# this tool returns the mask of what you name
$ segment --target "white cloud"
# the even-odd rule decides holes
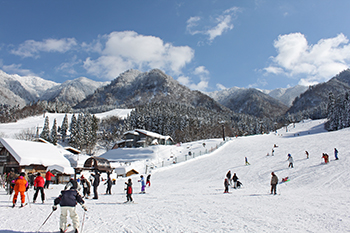
[[[24,44],[19,45],[19,48],[17,49],[12,50],[11,53],[22,57],[39,57],[39,53],[42,52],[55,52],[64,53],[70,50],[75,46],[78,44],[74,38],[64,38],[59,40],[55,39],[48,39],[41,41],[28,40],[23,43]]]
[[[228,89],[225,87],[225,86],[219,83],[216,84],[217,89],[222,90]]]
[[[299,82],[299,84],[306,85],[310,85],[326,81],[341,71],[348,68],[350,64],[350,46],[349,41],[346,36],[340,34],[333,38],[319,40],[315,45],[309,45],[307,40],[303,34],[299,33],[290,33],[292,34],[280,35],[274,43],[274,47],[276,48],[278,54],[276,57],[272,57],[272,64],[264,69],[267,74],[271,73],[278,75],[282,74],[294,78],[304,77]]]
[[[190,77],[184,76],[179,76],[177,80],[182,84],[190,88],[190,89],[204,91],[208,88],[209,80],[209,71],[203,66],[199,66],[198,68],[197,66],[193,72],[194,75],[199,77],[199,82],[196,84]]]
[[[65,62],[61,64],[57,67],[56,66],[56,71],[62,71],[71,75],[76,75],[77,73],[77,72],[74,67],[75,66],[81,64],[82,64],[82,60],[78,59],[79,58],[75,55],[69,60],[71,61]]]
[[[22,67],[22,64],[18,64],[4,65],[1,64],[1,69],[8,73],[17,74],[23,76],[36,76],[33,72],[28,69],[24,69],[20,67]]]
[[[199,17],[192,17],[188,20],[187,21],[187,26],[186,28],[188,32],[192,35],[200,34],[207,35],[208,37],[209,42],[212,42],[216,37],[220,36],[224,33],[234,28],[234,26],[232,22],[234,18],[237,15],[235,14],[241,10],[237,7],[233,7],[226,10],[220,15],[215,18],[214,22],[214,26],[206,27],[202,30],[195,30],[194,28],[198,26],[198,22],[202,19]]]
[[[181,74],[181,70],[189,63],[191,62],[194,56],[194,50],[187,46],[175,46],[170,43],[164,43],[159,37],[141,35],[133,31],[124,31],[122,32],[113,32],[102,37],[105,41],[104,48],[101,50],[100,57],[95,60],[91,58],[87,58],[84,63],[85,69],[90,73],[97,76],[101,76],[104,78],[113,79],[126,70],[132,68],[140,69],[141,70],[146,69],[159,68],[176,75]]]
[[[198,66],[200,67],[196,67],[194,71],[194,74],[197,75],[209,75],[209,71],[203,66]]]

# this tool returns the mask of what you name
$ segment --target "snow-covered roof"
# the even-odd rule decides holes
[[[70,162],[63,156],[71,153],[67,151],[59,148],[51,144],[39,142],[25,141],[21,140],[0,138],[1,144],[9,151],[19,164],[20,166],[37,165],[42,165],[47,167],[51,166],[56,165],[60,166],[64,168],[71,168]]]
[[[75,173],[73,168],[71,167],[65,167],[58,165],[51,165],[53,166],[48,166],[47,170],[56,170],[64,174],[73,174]]]
[[[168,140],[166,139],[171,139],[171,137],[169,136],[164,136],[160,134],[153,132],[141,129],[136,129],[132,131],[128,131],[124,133],[124,135],[129,134],[137,135],[141,134],[146,135],[153,138],[163,139]]]

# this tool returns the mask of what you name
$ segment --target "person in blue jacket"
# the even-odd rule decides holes
[[[60,233],[66,232],[65,231],[67,227],[67,215],[69,211],[73,224],[73,228],[75,229],[74,233],[78,233],[79,225],[80,225],[78,213],[77,215],[76,210],[76,204],[79,203],[86,212],[88,210],[87,209],[82,198],[74,187],[70,188],[72,189],[60,191],[62,192],[61,193],[54,201],[54,206],[52,207],[53,211],[57,210],[57,207],[58,203],[61,207],[60,224]]]
[[[138,182],[141,182],[141,193],[145,193],[145,191],[146,185],[145,180],[142,174],[140,177],[140,181],[139,179]]]
[[[339,160],[338,155],[338,150],[335,148],[334,147],[334,152],[335,160]]]

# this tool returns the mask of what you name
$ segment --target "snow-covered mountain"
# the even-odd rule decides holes
[[[206,107],[215,110],[227,109],[208,96],[198,91],[193,91],[182,85],[171,77],[167,75],[162,71],[158,69],[154,69],[148,72],[142,72],[135,70],[128,70],[115,79],[108,85],[98,89],[95,92],[80,103],[76,105],[76,108],[85,108],[107,106],[112,106],[120,108],[132,108],[136,106],[151,102],[180,103],[188,104],[197,107],[197,106]]]
[[[284,104],[289,107],[293,105],[292,104],[295,98],[299,96],[307,90],[308,88],[307,86],[297,85],[298,86],[287,88],[279,88],[272,90],[260,90],[264,93],[267,94],[272,97],[280,101]]]
[[[110,82],[98,82],[82,77],[72,80],[67,81],[61,84],[35,76],[21,76],[16,74],[12,75],[8,74],[1,70],[0,71],[0,81],[1,87],[0,94],[0,100],[2,104],[15,105],[19,105],[22,107],[31,102],[39,100],[55,101],[56,100],[63,101],[72,105],[74,105],[84,99],[98,88],[107,84]]]
[[[41,100],[54,101],[58,100],[59,101],[68,103],[73,106],[83,100],[89,95],[91,94],[98,88],[109,84],[111,82],[97,82],[84,77],[81,77],[73,80],[69,80],[65,82],[60,85],[55,86],[47,90],[43,94],[40,98]]]
[[[225,89],[220,91],[208,93],[208,95],[221,104],[235,112],[239,113],[243,113],[260,117],[272,117],[284,114],[287,111],[288,107],[278,100],[256,89],[250,88],[249,89],[243,88],[234,87],[229,89]]]

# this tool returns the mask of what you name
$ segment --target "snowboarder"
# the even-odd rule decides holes
[[[88,179],[87,179],[82,175],[80,179],[82,180],[80,182],[83,188],[83,197],[87,199],[88,199],[88,197],[90,194],[90,189],[91,185]]]
[[[145,189],[146,185],[143,175],[141,175],[140,178],[141,179],[137,181],[140,182],[141,182],[141,193],[145,193]]]
[[[305,153],[307,157],[305,158],[309,159],[309,152],[307,151],[305,151]]]
[[[55,177],[51,172],[49,169],[46,173],[45,177],[46,181],[44,187],[44,188],[48,189],[49,187],[50,182],[51,184],[51,178],[54,177]]]
[[[107,182],[106,180],[105,185],[107,184],[106,195],[111,195],[112,181],[110,177],[110,173],[108,171],[107,176]]]
[[[86,212],[88,210],[84,204],[84,201],[77,191],[77,190],[72,187],[70,188],[72,189],[60,191],[62,192],[61,193],[54,201],[54,206],[52,207],[53,211],[57,210],[57,207],[58,203],[61,207],[60,224],[60,233],[66,232],[65,231],[67,227],[66,222],[67,224],[67,215],[69,211],[73,224],[73,228],[75,229],[74,233],[78,233],[79,225],[80,225],[78,213],[77,215],[76,210],[76,204],[79,203]]]
[[[224,186],[225,188],[224,193],[229,193],[229,183],[228,178],[225,178],[224,182]]]
[[[126,190],[126,194],[127,200],[126,202],[133,202],[132,195],[133,192],[132,187],[132,181],[130,177],[128,180],[129,181],[124,183],[128,186],[124,189]]]
[[[234,183],[234,189],[238,188],[237,187],[237,182],[239,178],[237,176],[235,172],[232,178],[232,179]]]
[[[34,181],[34,188],[36,191],[33,198],[33,203],[37,202],[36,201],[36,199],[40,190],[41,193],[41,197],[42,203],[44,203],[45,197],[44,189],[45,181],[43,177],[41,175],[39,171],[37,174],[37,176]]]
[[[94,195],[93,199],[98,199],[98,187],[100,183],[100,175],[98,171],[96,169],[95,174],[92,174],[92,175],[94,178],[93,184],[94,190]]]
[[[288,158],[287,161],[289,161],[289,166],[287,166],[293,168],[293,162],[294,162],[292,157],[291,154],[288,154]]]
[[[245,157],[245,165],[250,165],[250,163],[248,161],[247,157]]]
[[[338,157],[338,151],[335,147],[334,149],[334,153],[335,159],[336,160],[340,159]]]
[[[229,170],[226,175],[227,178],[231,186],[232,183],[231,178],[231,171]]]
[[[329,161],[329,157],[328,154],[324,153],[323,154],[322,159],[323,157],[325,163],[326,165]]]
[[[271,184],[270,182],[271,186],[271,193],[269,194],[273,194],[276,195],[277,193],[276,189],[277,191],[278,178],[273,171],[271,174],[272,175],[271,180]]]
[[[13,206],[11,207],[15,207],[18,195],[18,193],[20,193],[21,199],[21,207],[23,207],[25,202],[25,194],[24,194],[26,191],[28,186],[28,182],[27,181],[24,177],[25,177],[25,173],[23,171],[18,178],[16,180],[12,181],[15,184],[14,189],[15,193],[13,199]]]
[[[146,179],[146,187],[148,185],[150,188],[151,182],[150,181],[151,175],[152,174],[149,174]]]

